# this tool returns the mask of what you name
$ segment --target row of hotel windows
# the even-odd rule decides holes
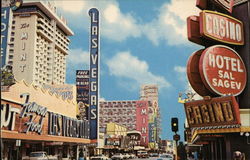
[[[119,104],[117,105],[126,104],[136,104],[136,101],[113,101],[109,102],[111,101],[107,102],[105,102],[105,101],[101,103],[106,104]]]

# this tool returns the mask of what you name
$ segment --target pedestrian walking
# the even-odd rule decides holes
[[[79,160],[84,160],[84,156],[83,151],[84,150],[80,149],[79,156]]]
[[[233,160],[245,160],[245,154],[240,152],[241,151],[235,151],[233,154]]]

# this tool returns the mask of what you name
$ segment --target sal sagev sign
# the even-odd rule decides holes
[[[221,97],[213,98],[209,100],[200,100],[188,102],[184,104],[187,119],[188,123],[191,128],[195,127],[216,126],[231,125],[235,125],[240,124],[240,120],[239,107],[234,96],[228,96],[224,97]]]
[[[244,89],[246,85],[247,78],[246,69],[243,61],[236,51],[226,46],[220,45],[215,45],[204,50],[200,58],[199,65],[199,71],[203,82],[208,89],[213,93],[221,96],[230,94],[236,96],[240,94]]]
[[[205,10],[200,13],[200,21],[199,19],[200,27],[200,33],[203,37],[215,40],[221,42],[236,45],[244,45],[244,44],[243,23],[240,21],[234,18],[224,14],[216,12]]]

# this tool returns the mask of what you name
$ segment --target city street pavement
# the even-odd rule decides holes
[[[157,157],[151,157],[147,158],[143,158],[129,159],[130,160],[157,160]]]

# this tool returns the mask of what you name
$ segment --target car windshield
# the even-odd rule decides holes
[[[172,156],[170,155],[162,155],[159,157],[164,158],[172,158]]]
[[[43,157],[44,155],[44,153],[32,153],[31,152],[30,157]]]
[[[91,158],[91,160],[104,160],[101,158]]]

